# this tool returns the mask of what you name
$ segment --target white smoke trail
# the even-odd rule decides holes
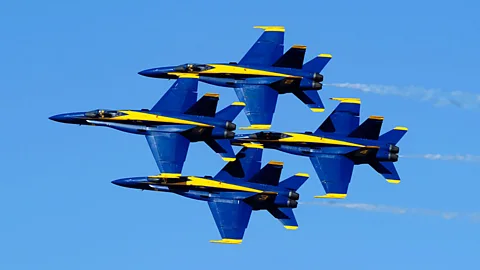
[[[299,202],[300,204],[307,205],[315,205],[319,206],[332,207],[352,209],[363,211],[374,212],[379,212],[395,214],[401,215],[405,214],[409,214],[425,216],[434,216],[439,217],[446,220],[458,218],[463,218],[475,222],[480,222],[480,212],[467,213],[461,212],[453,212],[433,210],[428,209],[410,208],[406,208],[383,205],[370,204],[362,203],[347,203],[328,201],[313,201],[309,202]]]
[[[459,91],[452,91],[448,92],[437,89],[430,89],[422,87],[412,86],[402,87],[385,85],[350,83],[332,83],[323,85],[359,90],[363,92],[384,95],[392,95],[424,101],[429,101],[439,106],[449,105],[453,105],[461,108],[468,109],[478,108],[480,105],[480,94],[477,94],[469,92]]]
[[[400,155],[401,158],[407,158],[422,159],[435,160],[450,161],[454,161],[480,163],[480,156],[467,154],[463,155],[458,154],[456,155],[452,155],[432,154],[425,154],[421,155]]]

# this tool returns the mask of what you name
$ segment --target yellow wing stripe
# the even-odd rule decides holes
[[[314,196],[314,198],[321,198],[338,199],[343,199],[348,195],[346,194],[331,193],[327,193],[327,194],[319,196]]]
[[[272,31],[281,32],[285,32],[285,30],[284,26],[254,26],[254,28],[259,29],[263,29],[265,31]]]
[[[276,165],[282,166],[285,164],[283,162],[277,161],[272,161],[274,160],[271,161],[267,164]]]
[[[323,108],[310,108],[312,112],[323,112],[326,110]]]
[[[393,129],[395,130],[399,130],[408,131],[408,128],[406,127],[398,126]]]
[[[301,49],[306,50],[306,46],[304,45],[298,45],[296,44],[294,45],[290,48]]]
[[[330,98],[331,100],[335,100],[339,101],[343,103],[350,103],[357,104],[361,104],[361,102],[359,98]]]
[[[243,102],[234,102],[230,105],[239,106],[245,106],[247,105]]]
[[[247,127],[241,127],[238,129],[243,130],[267,130],[271,128],[271,125],[263,124],[255,124],[251,125]]]
[[[295,174],[295,176],[306,177],[308,178],[309,176],[309,174],[305,173],[299,173]]]
[[[332,58],[332,55],[330,54],[319,54],[318,57],[327,58]]]
[[[297,230],[298,228],[298,226],[283,226],[288,230]]]
[[[210,240],[211,243],[228,244],[240,244],[242,243],[242,239],[232,239],[224,238],[226,239],[216,240]]]
[[[212,97],[218,98],[219,96],[219,94],[217,93],[207,93],[203,96]]]
[[[261,144],[255,143],[245,143],[241,144],[241,145],[248,148],[255,148],[262,149],[265,147]]]
[[[224,157],[222,157],[223,160],[227,162],[231,162],[236,160],[236,158]]]
[[[391,179],[387,179],[385,180],[389,183],[395,184],[399,184],[400,182],[400,180]]]

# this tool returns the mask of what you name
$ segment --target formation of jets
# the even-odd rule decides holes
[[[193,199],[207,201],[222,239],[210,241],[214,243],[240,244],[253,210],[266,210],[283,224],[286,229],[295,230],[298,226],[293,210],[297,207],[300,196],[297,191],[310,176],[305,173],[298,173],[280,182],[283,162],[271,161],[261,169],[262,149],[274,149],[296,155],[309,157],[326,194],[315,197],[341,199],[346,197],[354,166],[358,164],[368,164],[390,183],[399,184],[400,178],[393,163],[398,160],[399,148],[397,144],[407,131],[406,127],[396,127],[387,133],[380,135],[383,117],[371,116],[359,125],[360,103],[359,98],[331,98],[341,102],[315,132],[281,132],[263,131],[246,134],[235,134],[237,127],[233,122],[243,108],[251,126],[238,128],[248,130],[270,130],[279,94],[292,93],[314,112],[321,112],[325,109],[317,91],[322,88],[323,77],[320,73],[331,59],[331,54],[321,54],[303,65],[306,46],[294,45],[284,54],[284,26],[257,26],[265,31],[239,62],[212,64],[188,64],[147,69],[138,73],[143,76],[177,80],[150,110],[114,110],[98,109],[93,111],[59,114],[49,118],[54,121],[72,124],[109,127],[121,131],[145,136],[161,173],[150,176],[125,178],[112,181],[117,186],[145,190],[170,192]],[[190,142],[204,142],[227,162],[223,169],[214,176],[184,176],[182,172]],[[239,100],[217,113],[218,93],[207,93],[197,100],[198,81],[219,86],[234,88]],[[243,147],[235,155],[232,145]]]

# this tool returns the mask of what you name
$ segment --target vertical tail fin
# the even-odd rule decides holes
[[[267,210],[283,224],[286,229],[290,230],[294,230],[298,229],[298,224],[297,222],[292,208],[271,208]]]
[[[253,177],[260,169],[263,149],[259,148],[250,148],[244,147],[235,155],[235,161],[229,162],[225,165],[222,169],[214,178],[223,179],[238,178],[245,179],[249,179]]]
[[[257,173],[250,179],[249,178],[248,182],[264,184],[274,186],[278,186],[280,177],[281,176],[281,172],[283,168],[283,162],[275,161],[271,161],[266,165]]]
[[[380,116],[371,116],[366,120],[358,127],[351,133],[348,136],[350,137],[368,139],[373,140],[378,140],[384,118]]]
[[[195,103],[188,109],[184,112],[185,114],[194,115],[205,116],[210,117],[214,117],[216,111],[219,98],[219,94],[213,93],[207,93],[203,96]]]
[[[302,45],[293,45],[290,49],[273,64],[274,67],[282,67],[298,69],[302,69],[305,54],[306,48],[306,46]]]
[[[304,65],[302,69],[306,71],[313,72],[321,72],[331,59],[333,57],[329,54],[320,54],[315,58],[311,60]]]
[[[396,145],[406,133],[409,130],[405,127],[396,126],[393,130],[392,130],[380,136],[378,140],[383,141]]]
[[[373,169],[383,176],[386,180],[388,182],[393,184],[397,184],[400,183],[400,178],[393,162],[380,162],[376,162],[370,163]]]
[[[293,176],[290,177],[279,183],[279,186],[287,189],[295,191],[299,189],[306,181],[309,177],[309,175],[305,173],[298,173]]]
[[[334,133],[343,135],[347,135],[351,133],[354,129],[358,127],[359,120],[360,106],[361,101],[357,98],[330,98],[333,100],[338,100],[341,102],[315,132],[315,134],[328,133]]]
[[[216,114],[215,117],[216,118],[228,121],[232,121],[235,119],[245,106],[245,103],[243,102],[234,102],[229,106],[225,108]]]
[[[318,91],[314,90],[310,90],[306,91],[297,91],[292,93],[305,104],[314,112],[323,112],[325,109],[324,105],[320,97],[319,96]]]

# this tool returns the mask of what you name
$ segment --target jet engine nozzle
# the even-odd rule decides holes
[[[297,192],[291,191],[290,191],[288,195],[289,199],[296,200],[298,200],[300,196]]]
[[[396,154],[400,153],[399,152],[399,147],[394,145],[390,145],[389,150],[389,152]]]
[[[312,89],[317,90],[323,89],[322,88],[322,83],[317,82],[313,82],[312,85]]]
[[[288,200],[287,203],[287,207],[293,208],[297,208],[298,204],[299,203],[295,200]]]
[[[391,153],[389,153],[388,158],[389,161],[394,162],[398,161],[398,157],[399,158],[397,154]]]
[[[236,124],[233,123],[229,121],[227,121],[226,124],[226,126],[225,126],[227,130],[235,130],[236,128]]]
[[[231,131],[225,131],[224,136],[226,139],[231,139],[235,137],[235,133]]]
[[[324,78],[323,75],[322,75],[319,73],[314,73],[313,78],[314,81],[318,82],[322,82]]]

